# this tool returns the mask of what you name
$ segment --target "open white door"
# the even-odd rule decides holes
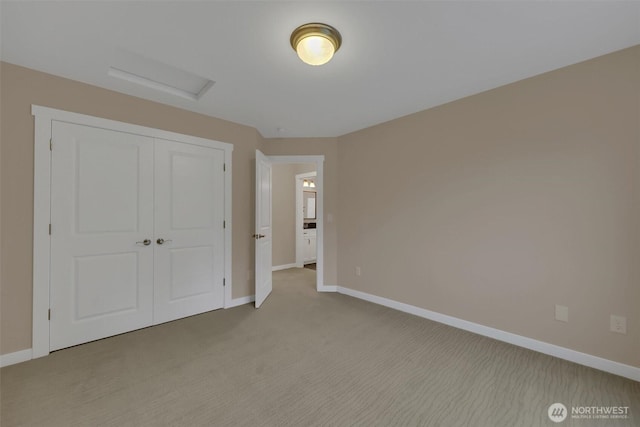
[[[259,308],[264,301],[272,291],[272,165],[268,158],[260,151],[256,149],[256,225],[254,237],[256,241],[255,250],[255,307]]]

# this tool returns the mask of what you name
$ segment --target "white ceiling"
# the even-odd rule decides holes
[[[268,1],[188,2],[112,1],[54,2],[2,1],[1,6],[0,58],[4,61],[255,127],[266,137],[337,136],[574,63],[640,43],[640,1],[474,1],[282,2]],[[117,53],[123,50],[191,72],[217,83],[198,101],[188,100],[110,77],[107,72]],[[290,32],[300,24],[317,21],[339,28],[344,44],[329,64],[313,68],[299,61],[289,44]]]

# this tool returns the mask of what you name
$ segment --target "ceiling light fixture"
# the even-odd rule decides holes
[[[321,23],[309,23],[298,27],[291,33],[290,42],[292,47],[297,53],[300,59],[307,64],[316,66],[325,64],[331,60],[334,54],[340,47],[342,42],[342,38],[340,34],[334,27]]]

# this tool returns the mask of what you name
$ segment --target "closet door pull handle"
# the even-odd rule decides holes
[[[138,245],[143,244],[141,245],[147,246],[151,244],[151,240],[149,239],[145,239],[142,241],[137,241],[136,244]]]
[[[166,243],[173,241],[170,239],[166,239],[166,240],[162,238],[158,238],[160,239],[157,239],[156,243],[159,245],[164,245],[162,244]]]

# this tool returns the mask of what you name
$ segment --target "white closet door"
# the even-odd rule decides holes
[[[155,248],[155,265],[154,324],[160,323],[223,307],[224,301],[223,275],[224,271],[224,231],[223,227],[224,213],[224,154],[223,150],[156,139],[155,152],[155,238],[153,244]]]
[[[53,138],[51,188],[51,294],[50,349],[54,350],[148,326],[152,321],[153,269],[153,244],[136,243],[153,238],[153,139],[126,133],[54,121],[52,125]]]

